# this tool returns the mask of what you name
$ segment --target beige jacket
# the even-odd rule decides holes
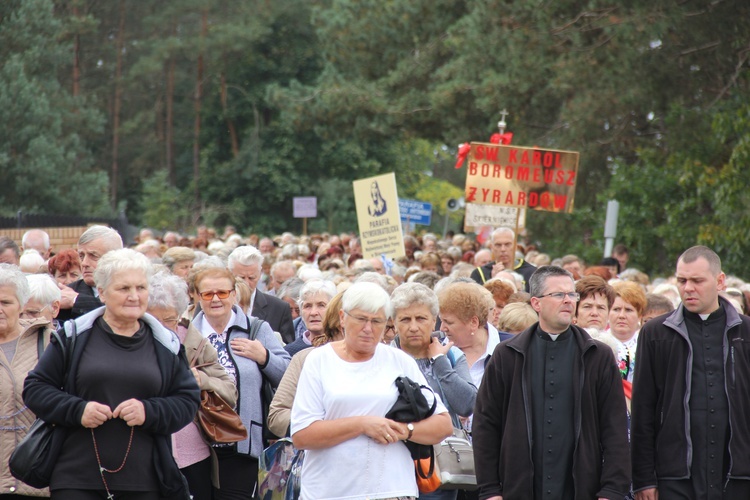
[[[210,342],[206,343],[199,357],[195,359],[198,354],[197,350],[203,338],[201,334],[191,321],[184,336],[183,343],[189,365],[199,366],[199,389],[216,392],[226,403],[232,407],[236,406],[238,394],[235,384],[224,368],[218,361],[218,355],[216,350]],[[219,478],[218,458],[213,447],[209,445],[211,456],[211,480],[214,487],[220,488]],[[181,327],[177,334],[182,338],[183,332]]]
[[[268,428],[274,435],[282,437],[287,436],[289,430],[291,418],[291,412],[295,396],[300,375],[306,358],[314,348],[310,347],[299,352],[293,356],[276,391],[273,399],[270,405],[268,419]]]
[[[36,366],[38,359],[38,331],[42,331],[44,348],[48,345],[52,329],[51,324],[42,318],[31,321],[20,320],[24,330],[18,340],[15,353],[10,363],[0,349],[0,494],[12,494],[45,497],[49,497],[49,490],[32,488],[16,479],[11,475],[8,465],[9,458],[16,445],[24,436],[36,417],[24,404],[22,398],[23,384],[28,373]]]
[[[218,363],[218,357],[216,349],[208,342],[207,342],[199,358],[195,361],[195,365],[199,366],[200,378],[199,386],[201,390],[204,390],[216,392],[226,403],[233,407],[236,405],[237,397],[237,390],[234,383],[221,364]],[[197,349],[203,338],[201,334],[192,323],[189,326],[183,343],[185,348],[188,363],[191,365],[197,353]]]

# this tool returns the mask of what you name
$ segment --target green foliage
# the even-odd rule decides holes
[[[435,207],[432,230],[441,233],[445,201],[463,191],[465,170],[452,169],[457,143],[486,139],[495,131],[500,109],[507,108],[515,144],[580,151],[581,156],[574,214],[529,213],[527,221],[528,240],[554,256],[577,252],[592,263],[601,259],[606,199],[617,198],[621,202],[618,240],[632,247],[632,263],[651,273],[669,273],[678,252],[699,241],[718,249],[727,267],[741,274],[750,214],[741,170],[748,164],[748,89],[747,48],[750,44],[750,3],[731,0],[703,5],[695,2],[505,2],[497,0],[360,0],[220,2],[216,0],[166,0],[159,2],[52,0],[0,1],[0,157],[2,210],[97,214],[107,212],[108,175],[116,158],[119,170],[116,192],[131,221],[153,225],[234,224],[242,232],[274,233],[301,226],[292,216],[293,196],[318,195],[322,217],[310,222],[310,230],[354,230],[351,180],[395,171],[400,197],[431,201]],[[71,96],[76,42],[80,73],[80,96]],[[195,138],[197,84],[202,87],[199,138]],[[451,228],[460,228],[461,211],[451,214]],[[194,177],[194,149],[197,145],[200,175]],[[122,98],[119,116],[113,115],[116,94]],[[118,58],[122,61],[122,76],[116,79]],[[113,159],[115,134],[120,146]],[[198,83],[199,60],[204,70]]]
[[[633,265],[648,272],[671,273],[678,255],[691,245],[702,244],[711,247],[722,257],[725,271],[747,277],[745,258],[750,248],[746,235],[750,222],[750,199],[747,195],[744,168],[750,158],[750,106],[745,103],[728,103],[725,111],[714,111],[712,120],[706,113],[676,109],[665,118],[668,123],[680,122],[687,132],[666,142],[665,153],[654,148],[640,150],[637,165],[616,165],[609,193],[620,201],[620,229],[618,237],[632,248]]]
[[[320,179],[312,191],[317,198],[318,218],[308,222],[308,231],[313,232],[321,232],[338,233],[358,226],[354,204],[352,182],[335,179]]]
[[[169,184],[167,177],[167,171],[159,170],[144,181],[143,194],[143,199],[140,204],[143,208],[143,216],[142,221],[145,226],[159,230],[184,230],[190,226],[190,213],[185,195],[177,188]]]
[[[69,47],[58,40],[61,35],[61,24],[53,15],[52,3],[47,0],[31,0],[20,2],[4,2],[0,14],[0,46],[7,57],[1,57],[0,76],[0,167],[4,181],[0,185],[0,205],[6,214],[18,211],[110,216],[107,206],[107,174],[94,168],[91,156],[82,136],[100,131],[102,114],[88,106],[85,100],[72,98],[62,87],[54,75]]]

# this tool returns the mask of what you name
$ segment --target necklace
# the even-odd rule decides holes
[[[116,469],[111,470],[104,467],[102,465],[93,428],[91,430],[92,439],[93,443],[98,466],[99,466],[99,470],[107,495],[107,500],[113,500],[114,496],[110,491],[104,473],[105,472],[112,474],[120,472],[124,467],[130,452],[134,433],[134,427],[131,427],[130,435],[127,448],[121,465]]]

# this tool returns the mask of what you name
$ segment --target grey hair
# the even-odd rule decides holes
[[[9,249],[13,251],[16,259],[20,259],[20,249],[13,239],[9,237],[5,236],[0,236],[0,253],[3,253]]]
[[[162,256],[162,263],[168,267],[171,270],[178,262],[190,260],[195,260],[195,251],[191,248],[179,246],[169,248]]]
[[[388,295],[394,290],[391,286],[385,276],[373,271],[369,271],[363,273],[354,280],[354,283],[365,283],[363,282],[373,283],[379,286],[384,289]]]
[[[299,306],[301,307],[304,301],[308,298],[319,293],[323,293],[328,296],[329,300],[335,296],[337,292],[335,284],[330,281],[319,280],[311,280],[305,283],[300,292],[298,302]]]
[[[363,273],[366,272],[376,272],[373,264],[368,260],[362,259],[358,259],[352,264],[351,269],[359,271]]]
[[[261,266],[263,262],[263,256],[258,249],[250,245],[238,247],[231,252],[228,257],[228,267],[231,272],[236,264],[238,264],[247,266],[255,264]]]
[[[157,308],[174,309],[179,316],[186,310],[189,304],[188,290],[187,283],[179,277],[165,272],[161,272],[153,275],[149,281],[150,286],[148,308],[150,309]]]
[[[461,257],[462,257],[463,253],[459,247],[455,246],[450,246],[446,251],[456,262],[460,261]]]
[[[299,249],[297,245],[293,243],[288,243],[282,247],[281,254],[281,259],[289,259],[293,260],[299,258]]]
[[[24,272],[32,274],[39,272],[39,269],[44,265],[45,261],[44,259],[38,251],[34,249],[29,249],[24,251],[19,260],[19,268]]]
[[[286,268],[286,270],[293,270],[296,275],[297,272],[297,268],[292,261],[286,260],[279,260],[274,263],[271,267],[269,273],[272,275],[277,271],[281,270],[282,268]]]
[[[430,288],[434,288],[434,287],[441,279],[440,275],[435,272],[431,271],[420,271],[412,275],[411,275],[408,281],[411,282],[424,284]]]
[[[283,299],[288,297],[296,302],[299,300],[301,290],[305,283],[301,278],[293,277],[286,281],[281,285],[277,291],[276,295],[278,299]]]
[[[100,225],[94,225],[87,229],[79,238],[78,245],[83,245],[99,239],[103,239],[110,243],[109,250],[123,249],[123,242],[119,233],[115,229]]]
[[[94,273],[94,280],[98,288],[105,290],[108,288],[115,273],[123,271],[142,271],[148,279],[154,273],[150,262],[146,256],[132,249],[125,248],[123,249],[115,250],[105,253],[99,261]]]
[[[496,235],[507,233],[512,234],[515,238],[515,233],[512,228],[506,227],[499,227],[492,231],[490,240],[492,241]]]
[[[36,233],[42,236],[42,241],[45,251],[50,249],[50,239],[49,234],[45,231],[38,229],[32,229],[25,232],[22,237],[22,245],[25,249],[29,247],[28,243],[29,237],[33,236],[35,232]]]
[[[26,276],[15,266],[10,264],[2,263],[0,266],[0,286],[10,286],[14,287],[16,297],[21,307],[24,307],[28,301],[30,296],[30,288]]]
[[[407,308],[415,305],[428,307],[433,317],[437,317],[439,310],[439,303],[438,298],[434,291],[428,287],[418,282],[410,282],[399,285],[393,292],[390,298],[395,317],[399,310]]]
[[[344,293],[342,300],[342,310],[348,313],[355,309],[359,309],[365,312],[374,314],[383,309],[387,318],[392,317],[392,309],[388,293],[380,286],[371,282],[356,282],[349,287]]]
[[[538,297],[544,294],[547,280],[551,277],[561,276],[568,277],[574,284],[574,279],[572,274],[561,267],[555,266],[541,266],[534,272],[529,280],[530,295],[533,297]]]
[[[51,276],[47,274],[31,274],[26,276],[30,293],[29,298],[37,301],[46,306],[52,305],[56,301],[61,301],[61,291],[57,284]]]
[[[312,280],[316,280],[323,279],[323,275],[319,268],[312,264],[303,264],[297,272],[297,276],[301,279],[306,282]]]

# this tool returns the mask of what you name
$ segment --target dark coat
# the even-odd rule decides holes
[[[142,430],[152,433],[154,445],[154,461],[162,495],[171,498],[189,498],[186,482],[172,456],[171,435],[192,422],[200,403],[200,391],[187,363],[184,352],[176,335],[162,327],[153,317],[146,315],[144,319],[154,335],[156,354],[162,378],[160,397],[150,398],[143,401],[146,417]],[[103,307],[73,321],[66,322],[60,336],[67,342],[75,334],[76,340],[67,379],[63,380],[65,372],[63,351],[57,342],[51,343],[34,370],[29,373],[24,384],[23,397],[25,404],[39,417],[48,422],[67,427],[81,426],[81,420],[87,402],[76,395],[76,376],[81,356],[91,333],[94,321],[105,312]]]
[[[657,478],[681,479],[689,477],[692,457],[692,444],[690,434],[689,403],[691,391],[692,352],[684,317],[684,308],[681,304],[675,311],[648,321],[640,331],[637,351],[632,404],[632,433],[633,486],[635,491],[657,486]],[[729,404],[729,478],[750,479],[750,398],[750,318],[740,314],[721,296],[719,300],[726,314],[726,322],[723,349],[726,392]]]
[[[530,264],[522,259],[514,267],[512,271],[521,275],[524,279],[524,287],[526,292],[529,292],[529,281],[532,274],[536,271],[537,267]],[[484,266],[475,268],[470,276],[474,281],[481,285],[482,285],[491,278],[492,269],[496,262],[492,261]]]
[[[256,290],[255,298],[251,315],[267,322],[273,330],[280,333],[284,342],[288,344],[294,341],[296,337],[292,319],[289,304],[274,296]]]
[[[488,363],[478,393],[473,422],[473,441],[477,480],[480,490],[479,499],[502,494],[504,500],[528,499],[533,497],[532,427],[528,354],[530,341],[538,324],[534,325],[513,338],[498,345]],[[594,340],[581,328],[570,326],[581,356],[572,367],[574,384],[574,417],[575,449],[573,460],[573,479],[576,499],[587,500],[599,497],[621,500],[628,493],[630,486],[630,459],[627,432],[627,412],[621,378],[611,349],[601,342]]]
[[[61,309],[56,319],[61,324],[70,319],[74,319],[79,317],[102,306],[102,302],[94,294],[94,289],[83,281],[82,278],[66,286],[77,292],[78,295],[72,309]]]

